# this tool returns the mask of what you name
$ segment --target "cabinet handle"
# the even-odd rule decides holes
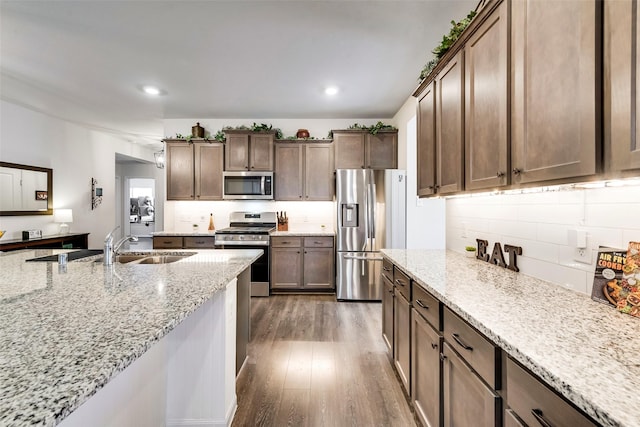
[[[429,307],[425,305],[424,304],[421,300],[417,299],[416,302],[416,304],[422,308],[423,308],[427,310],[429,309]]]
[[[516,168],[514,168],[513,171],[514,175],[520,175],[522,171],[520,169]]]
[[[537,409],[532,409],[531,412],[532,414],[542,427],[553,427],[553,425],[549,422],[545,418],[542,410],[535,408]]]
[[[305,249],[304,254],[307,254],[307,251]]]
[[[383,267],[383,270],[386,271],[391,271],[391,268],[387,267]]]
[[[464,349],[469,351],[473,351],[473,347],[470,346],[466,344],[462,341],[457,333],[452,333],[452,336],[455,341]]]
[[[445,361],[447,359],[447,355],[446,357],[443,353],[440,353],[440,359],[441,361]]]
[[[501,178],[505,176],[505,173],[503,172],[499,172],[501,171],[497,172],[496,176],[499,178]]]
[[[393,294],[393,289],[391,289],[387,291],[390,293]]]
[[[438,344],[436,343],[431,343],[431,345],[432,349],[436,349],[438,348]]]
[[[163,241],[164,244],[171,244],[174,242],[170,241]]]
[[[404,288],[404,282],[402,280],[398,279],[396,279],[395,282],[397,284],[400,286],[403,286]]]

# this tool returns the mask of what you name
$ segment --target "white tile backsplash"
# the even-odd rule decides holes
[[[629,241],[640,241],[640,186],[627,186],[590,189],[572,189],[557,191],[544,191],[521,194],[483,195],[446,199],[447,249],[462,252],[465,245],[474,244],[476,238],[488,240],[491,248],[497,240],[503,244],[514,244],[522,247],[523,252],[518,261],[520,273],[536,277],[579,292],[590,294],[597,250],[598,246],[626,247]],[[591,253],[591,264],[580,263],[574,260],[575,248],[569,246],[568,235],[569,229],[584,229],[587,233],[588,249]],[[466,237],[461,236],[466,229]]]

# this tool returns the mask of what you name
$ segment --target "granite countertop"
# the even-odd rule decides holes
[[[291,230],[289,231],[274,231],[269,234],[272,236],[289,236],[312,237],[316,236],[320,237],[331,237],[335,236],[334,230],[330,230],[325,231],[321,230]]]
[[[55,425],[68,415],[220,290],[261,255],[262,249],[249,250],[183,250],[179,252],[196,254],[171,264],[149,265],[118,264],[105,266],[93,257],[67,263],[66,270],[51,262],[24,262],[30,258],[68,252],[64,250],[24,250],[0,254],[0,426]],[[154,254],[173,253],[177,251],[146,251]]]
[[[189,237],[212,236],[215,236],[215,230],[213,231],[203,230],[205,231],[191,232],[174,232],[164,231],[152,232],[150,236],[171,236],[180,237],[184,236]]]
[[[582,294],[451,251],[382,249],[382,254],[413,279],[504,350],[510,356],[531,370],[557,391],[604,426],[640,426],[640,338],[640,319],[619,313],[612,307],[593,301],[589,296]]]

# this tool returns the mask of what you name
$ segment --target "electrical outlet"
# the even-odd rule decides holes
[[[588,248],[575,248],[574,251],[574,260],[583,263],[587,264],[591,264],[591,250]]]

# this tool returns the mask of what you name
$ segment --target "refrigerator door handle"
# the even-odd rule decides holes
[[[383,257],[369,257],[365,255],[366,256],[350,255],[344,255],[343,259],[349,259],[367,261],[383,261]]]
[[[368,188],[364,193],[364,209],[365,211],[363,216],[364,218],[364,225],[365,239],[363,244],[362,251],[370,251],[371,249],[369,246],[370,228],[369,219],[370,221],[369,214],[370,210]]]

